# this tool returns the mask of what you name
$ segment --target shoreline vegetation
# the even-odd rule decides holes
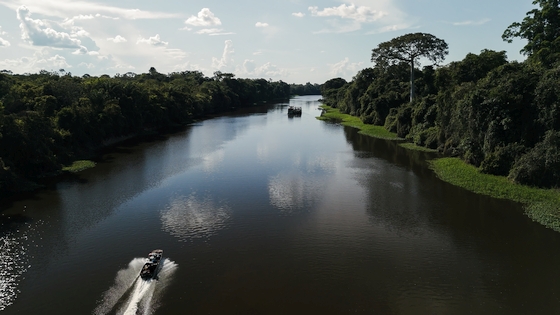
[[[337,109],[327,105],[322,105],[323,112],[321,116],[316,119],[327,121],[333,121],[338,122],[345,126],[348,126],[360,129],[360,133],[366,135],[378,138],[389,140],[405,140],[402,138],[398,137],[396,133],[391,132],[387,130],[382,126],[379,126],[368,124],[363,123],[361,119],[358,117],[347,114],[342,113]]]
[[[96,166],[96,162],[89,160],[75,160],[71,165],[65,166],[62,169],[63,172],[68,172],[75,173],[88,169],[92,168]]]
[[[279,100],[285,100],[295,95],[320,95],[320,84],[289,84],[285,82],[260,79],[236,78],[234,74],[217,71],[211,78],[198,71],[186,71],[164,74],[151,67],[147,73],[138,74],[130,72],[124,74],[94,76],[86,75],[79,77],[63,70],[49,72],[44,70],[34,74],[14,74],[8,70],[0,70],[0,199],[36,190],[44,179],[67,173],[75,173],[95,166],[94,162],[99,150],[138,136],[163,133],[194,122],[238,108],[256,106]]]
[[[433,170],[437,177],[444,181],[476,193],[499,199],[506,199],[522,204],[526,215],[535,221],[560,233],[560,189],[547,189],[531,187],[513,183],[504,176],[499,176],[481,173],[476,167],[467,163],[456,157],[444,157],[428,161],[428,167]],[[334,121],[339,122],[343,125],[360,129],[360,133],[369,136],[389,140],[403,140],[396,135],[386,130],[381,126],[376,126],[365,124],[357,117],[341,113],[339,110],[322,104],[323,114],[316,119],[327,121]],[[412,143],[406,142],[398,145],[408,149],[434,152],[438,151],[417,146]]]
[[[532,1],[534,7],[521,22],[514,22],[502,33],[501,40],[511,42],[515,39],[526,39],[526,44],[520,52],[527,57],[525,61],[509,61],[505,51],[481,50],[479,54],[468,53],[464,59],[441,65],[449,51],[446,41],[426,32],[405,34],[379,44],[370,53],[373,66],[360,70],[349,82],[340,77],[329,80],[322,85],[322,103],[356,118],[346,118],[327,112],[343,124],[367,130],[361,133],[375,136],[382,133],[366,125],[371,124],[395,133],[397,137],[418,146],[436,150],[445,158],[432,161],[430,165],[439,178],[477,193],[512,200],[521,204],[530,218],[560,233],[560,117],[557,112],[560,107],[560,18],[559,0]],[[423,67],[418,69],[420,58],[424,58]],[[357,123],[358,118],[364,125]]]

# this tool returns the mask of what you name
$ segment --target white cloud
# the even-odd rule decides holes
[[[196,32],[197,34],[204,35],[216,36],[219,35],[230,35],[235,33],[229,32],[224,32],[223,29],[211,28],[213,29],[202,29]]]
[[[181,60],[187,57],[187,53],[180,49],[171,49],[167,48],[165,51],[165,53],[171,57],[172,59]]]
[[[0,37],[0,47],[9,47],[11,45],[9,41],[5,40],[4,39]]]
[[[222,24],[219,18],[218,18],[207,8],[203,8],[196,16],[192,16],[185,21],[186,26],[179,29],[182,30],[190,31],[193,29],[187,25],[198,27],[206,27],[197,31],[196,30],[196,34],[213,36],[222,35],[230,35],[236,33],[229,32],[225,32],[222,28],[211,27],[214,26],[218,26]]]
[[[269,24],[267,23],[262,22],[258,22],[254,25],[258,28],[265,28],[269,26]]]
[[[382,11],[377,11],[365,6],[357,6],[353,4],[349,5],[343,4],[337,7],[326,8],[320,11],[319,11],[318,7],[309,7],[309,10],[313,16],[326,17],[338,17],[342,18],[351,19],[360,22],[372,22],[377,20],[381,18],[387,14]]]
[[[168,44],[168,42],[162,41],[159,34],[156,34],[155,36],[147,38],[147,39],[143,38],[139,38],[137,41],[137,44],[142,44],[142,43],[151,45],[152,46],[160,47],[167,46]]]
[[[83,62],[79,64],[78,63],[78,67],[81,67],[89,69],[94,69],[95,67],[95,65],[91,63],[87,63]]]
[[[120,43],[127,42],[127,40],[123,37],[119,35],[115,36],[115,38],[107,38],[108,41],[111,41],[115,43]]]
[[[185,22],[185,24],[200,27],[204,27],[221,25],[221,22],[219,18],[215,17],[215,16],[208,8],[204,8],[196,15],[198,16],[192,16],[188,18]]]
[[[325,29],[318,31],[313,32],[314,34],[329,33],[344,33],[356,31],[361,29],[361,23],[356,21],[351,21],[348,23],[341,23],[338,21],[334,20],[329,22],[331,26],[331,29]]]
[[[132,70],[137,69],[134,66],[126,64],[116,64],[116,65],[112,67],[112,69],[116,69],[118,70],[123,69],[128,70]]]
[[[388,32],[396,31],[404,29],[408,29],[412,28],[410,25],[406,24],[397,24],[393,25],[388,25],[375,30],[371,31],[365,34],[378,34]],[[413,28],[418,28],[419,27],[415,27]]]
[[[260,66],[257,66],[254,60],[247,59],[244,62],[241,69],[237,69],[238,73],[245,76],[258,77],[267,77],[271,78],[285,76],[289,74],[287,70],[279,68],[278,66],[274,65],[270,62],[268,62]]]
[[[350,63],[348,56],[341,61],[337,63],[333,64],[329,64],[330,72],[333,76],[346,77],[350,75],[351,76],[353,75],[363,67],[363,62],[355,63]]]
[[[22,39],[36,46],[46,46],[58,48],[77,48],[76,52],[87,53],[88,49],[82,45],[81,41],[75,37],[82,36],[87,33],[80,32],[72,34],[55,30],[46,23],[40,20],[35,20],[30,17],[31,13],[25,6],[22,6],[17,9],[17,17],[20,22],[20,28],[22,31]]]
[[[212,67],[219,70],[227,67],[231,65],[233,61],[232,55],[234,54],[233,42],[230,40],[226,40],[225,42],[225,46],[222,54],[222,58],[218,59],[214,57],[212,59]]]
[[[65,58],[57,54],[51,57],[46,49],[42,49],[35,52],[33,56],[29,57],[23,57],[16,59],[7,59],[0,61],[0,69],[18,69],[18,73],[37,73],[41,70],[52,70],[67,69],[73,67],[67,63]]]
[[[88,54],[88,51],[86,47],[82,46],[79,47],[81,48],[79,48],[72,53],[72,54],[77,55],[83,55]]]
[[[71,68],[72,66],[71,65],[67,63],[65,58],[57,54],[57,55],[47,59],[42,59],[37,61],[37,64],[43,64],[47,65],[54,66],[55,69]]]
[[[190,71],[211,72],[208,70],[203,68],[197,64],[193,64],[190,62],[186,62],[186,63],[175,65],[172,70],[173,72]]]
[[[305,14],[301,12],[296,12],[298,13],[292,13],[292,17],[293,16],[300,18],[304,17],[305,15]]]
[[[90,14],[91,15],[81,15],[80,13],[80,15],[72,17],[73,18],[67,19],[61,24],[66,25],[73,25],[75,21],[80,20],[90,20],[95,19],[95,16]]]
[[[246,73],[252,73],[255,71],[256,67],[254,60],[245,60],[243,64],[243,71]]]
[[[0,47],[9,47],[11,45],[10,42],[0,37]],[[7,34],[3,31],[2,30],[0,26],[0,35],[4,35]]]
[[[101,17],[114,18],[105,15],[110,15],[126,19],[153,19],[174,18],[180,15],[174,14],[151,11],[145,11],[137,9],[131,9],[121,8],[90,1],[80,0],[51,0],[47,1],[43,0],[2,0],[1,4],[15,11],[19,7],[23,5],[33,8],[34,12],[38,14],[63,18],[70,16],[78,16],[84,12],[97,12],[96,17]]]
[[[466,21],[452,23],[454,24],[452,25],[459,26],[478,25],[482,25],[490,21],[491,20],[487,18],[477,21],[472,21],[470,20]]]
[[[208,35],[216,34],[222,31],[222,29],[213,28],[211,29],[202,29],[196,32],[198,34],[210,34]]]

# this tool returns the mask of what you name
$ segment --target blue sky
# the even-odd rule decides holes
[[[449,43],[449,54],[443,64],[463,59],[467,53],[479,53],[483,49],[506,51],[509,60],[525,60],[518,52],[526,42],[517,40],[510,44],[502,41],[501,34],[512,22],[521,21],[529,10],[533,9],[532,0],[359,0],[353,1],[331,0],[246,0],[224,1],[174,0],[160,1],[128,0],[115,1],[97,0],[0,0],[0,68],[18,73],[36,73],[41,70],[54,71],[62,69],[75,75],[123,74],[128,72],[145,73],[153,66],[161,73],[190,70],[200,71],[211,77],[215,71],[234,73],[238,78],[262,78],[294,83],[323,83],[331,78],[340,77],[350,80],[360,70],[371,66],[371,50],[380,43],[407,33],[421,32],[433,34]]]

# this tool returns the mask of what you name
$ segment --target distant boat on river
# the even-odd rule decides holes
[[[302,108],[301,107],[289,106],[288,109],[288,115],[291,116],[301,116],[302,112]]]

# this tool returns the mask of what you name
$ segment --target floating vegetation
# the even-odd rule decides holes
[[[96,163],[92,161],[88,160],[80,160],[72,162],[72,165],[64,167],[63,168],[62,170],[65,171],[74,173],[82,171],[86,169],[92,168],[95,167]]]

